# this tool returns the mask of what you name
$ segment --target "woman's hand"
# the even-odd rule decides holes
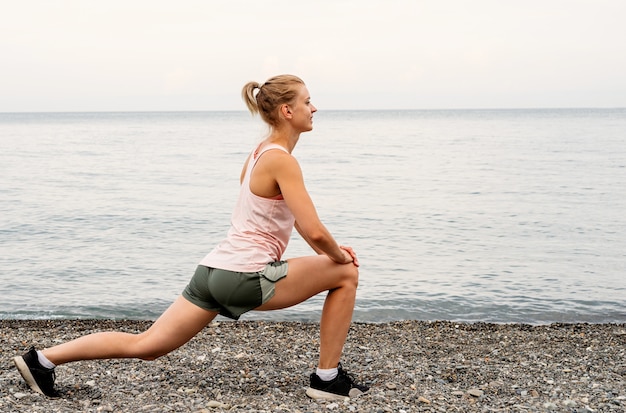
[[[352,248],[348,246],[339,246],[342,251],[344,255],[345,260],[344,261],[345,264],[352,262],[355,266],[359,267],[359,263],[356,254]]]

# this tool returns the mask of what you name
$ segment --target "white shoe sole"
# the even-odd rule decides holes
[[[319,390],[309,387],[306,391],[306,395],[311,398],[317,400],[324,400],[343,401],[347,401],[350,399],[348,396],[344,396]]]
[[[29,368],[24,360],[22,356],[16,356],[13,360],[18,370],[23,378],[32,390],[45,395],[37,383],[35,379],[31,373]]]
[[[313,399],[318,399],[340,401],[348,401],[352,398],[357,397],[365,393],[356,388],[352,388],[349,393],[349,396],[344,396],[316,389],[309,387],[306,391],[306,395]]]

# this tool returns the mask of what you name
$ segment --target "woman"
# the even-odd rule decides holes
[[[309,93],[301,78],[289,75],[280,75],[270,79],[262,85],[251,81],[243,87],[242,96],[252,115],[258,113],[270,128],[269,136],[257,146],[245,162],[241,175],[241,189],[227,237],[201,261],[194,275],[182,294],[147,331],[137,334],[106,332],[91,334],[63,344],[40,351],[34,349],[14,359],[17,368],[32,389],[52,397],[58,395],[54,388],[54,366],[80,360],[126,358],[153,360],[174,350],[190,340],[219,314],[236,319],[249,310],[276,310],[296,305],[321,292],[328,291],[323,308],[320,325],[320,346],[318,368],[311,376],[307,396],[318,399],[343,399],[361,394],[369,389],[357,383],[341,368],[340,359],[351,321],[358,281],[358,261],[353,248],[339,245],[321,222],[304,184],[300,166],[291,154],[302,132],[312,131],[312,119],[316,109],[310,101]],[[282,260],[293,226],[318,255]]]

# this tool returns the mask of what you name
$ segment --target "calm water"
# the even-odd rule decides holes
[[[358,321],[384,321],[405,319],[543,323],[554,322],[626,322],[626,110],[578,110],[374,111],[317,112],[314,131],[303,135],[295,152],[320,215],[339,242],[353,246],[361,258],[361,278],[354,320]],[[224,236],[238,189],[238,174],[247,154],[265,132],[261,123],[244,112],[120,113],[0,114],[0,318],[155,318],[179,295],[200,259]],[[323,297],[316,297],[308,302],[281,312],[248,314],[247,319],[318,320]],[[304,242],[295,235],[286,256],[310,254]]]

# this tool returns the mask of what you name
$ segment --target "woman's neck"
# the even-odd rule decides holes
[[[299,133],[289,134],[279,130],[273,130],[266,140],[267,143],[271,143],[279,145],[287,149],[290,154],[295,147],[299,139]]]

